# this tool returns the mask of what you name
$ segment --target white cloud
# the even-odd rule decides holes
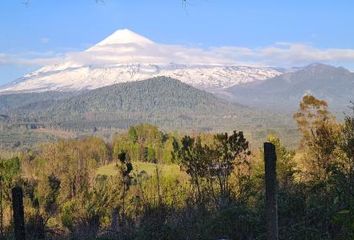
[[[233,59],[228,59],[222,56],[218,56],[218,54],[211,51],[198,48],[189,48],[177,45],[171,45],[155,44],[153,43],[144,45],[132,43],[122,43],[120,44],[97,45],[82,52],[74,52],[66,54],[65,60],[84,65],[87,64],[121,64],[130,63],[163,64],[167,64],[172,62],[184,64],[234,64]]]
[[[8,56],[6,54],[0,53],[0,65],[4,65],[8,62],[9,62]]]
[[[320,49],[308,44],[294,43],[277,43],[273,45],[261,48],[252,49],[250,48],[228,47],[217,48],[213,51],[218,52],[226,57],[230,57],[248,63],[276,66],[286,66],[284,67],[303,65],[309,64],[315,62],[319,62],[332,64],[336,64],[340,63],[345,65],[350,66],[354,63],[354,49],[340,49],[336,48]]]
[[[63,54],[55,53],[50,51],[48,52],[27,52],[14,54],[12,53],[0,53],[0,65],[15,65],[34,66],[41,66],[51,64],[55,64],[63,60],[65,55]]]
[[[341,65],[351,68],[354,63],[354,49],[329,48],[325,49],[316,48],[310,44],[296,43],[287,43],[281,42],[268,46],[257,48],[252,48],[233,46],[229,46],[205,49],[188,47],[177,45],[158,44],[154,43],[143,45],[131,43],[117,44],[112,44],[101,46],[97,45],[85,51],[79,52],[68,52],[64,54],[51,52],[39,53],[33,52],[18,54],[10,54],[0,53],[0,64],[34,65],[39,66],[58,64],[65,62],[71,62],[77,65],[95,64],[140,63],[146,63],[167,64],[171,62],[183,64],[208,64],[249,65],[272,66],[286,67],[304,65],[315,62],[319,62],[337,65]]]

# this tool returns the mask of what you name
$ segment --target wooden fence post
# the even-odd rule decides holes
[[[23,197],[23,193],[22,188],[17,186],[12,189],[12,199],[13,211],[14,227],[15,239],[18,240],[25,240],[25,231],[24,214]]]
[[[0,174],[0,239],[3,239],[4,237],[4,232],[3,215],[3,178]]]
[[[264,145],[264,150],[265,172],[265,178],[266,198],[265,202],[266,210],[266,216],[267,236],[267,240],[278,240],[278,224],[277,201],[277,189],[276,166],[276,154],[275,147],[272,143],[266,142]]]

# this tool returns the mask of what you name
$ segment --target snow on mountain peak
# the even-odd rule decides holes
[[[152,77],[161,76],[173,77],[193,86],[209,90],[231,87],[236,84],[268,79],[282,73],[276,69],[264,67],[252,67],[238,66],[234,60],[223,56],[211,49],[194,48],[176,45],[159,44],[127,29],[122,29],[115,32],[97,44],[85,51],[67,54],[62,60],[56,64],[44,66],[38,70],[28,74],[14,82],[0,89],[0,92],[9,92],[24,91],[28,92],[45,91],[68,91],[86,89],[93,89],[118,83],[148,79]]]
[[[147,38],[136,33],[128,29],[119,29],[109,36],[94,46],[114,45],[117,44],[130,44],[130,43],[142,45],[151,44],[153,44],[153,42]]]

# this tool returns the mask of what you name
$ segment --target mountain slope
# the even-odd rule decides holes
[[[118,84],[93,90],[81,95],[62,102],[54,106],[57,109],[63,111],[72,111],[77,113],[94,112],[132,112],[164,114],[173,114],[179,112],[194,114],[204,114],[211,110],[215,113],[225,113],[239,110],[247,108],[237,105],[233,105],[217,98],[211,94],[194,88],[175,79],[162,77],[140,81],[133,83],[126,83]]]
[[[47,103],[46,101],[39,101],[17,107],[9,111],[11,116],[21,122],[28,122],[52,126],[56,124],[61,127],[74,129],[111,128],[125,128],[133,124],[147,122],[171,129],[218,130],[224,130],[236,128],[246,130],[258,125],[266,128],[270,126],[282,127],[288,123],[282,119],[272,119],[273,115],[260,112],[237,104],[233,104],[217,98],[210,93],[197,89],[172,78],[159,77],[138,82],[118,84],[93,90]]]
[[[123,29],[115,32],[110,36],[85,51],[69,54],[59,63],[42,67],[38,70],[28,74],[12,83],[0,88],[0,92],[33,92],[56,91],[73,91],[98,88],[124,82],[138,81],[158,76],[166,76],[178,79],[183,82],[198,88],[207,89],[223,88],[232,86],[236,84],[266,79],[281,74],[280,70],[273,68],[236,66],[230,64],[230,60],[224,59],[211,52],[198,49],[156,43],[127,29]]]
[[[297,108],[302,97],[306,94],[311,94],[327,101],[332,109],[339,112],[345,110],[351,101],[354,100],[354,73],[340,67],[335,67],[322,64],[313,64],[294,72],[288,73],[257,83],[240,85],[229,88],[227,92],[231,93],[234,100],[240,103],[245,104],[250,106],[263,107],[275,110],[276,109],[280,110],[293,111]]]
[[[25,106],[28,107],[39,104],[48,106],[52,104],[52,103],[61,99],[65,99],[71,96],[74,96],[75,94],[71,92],[42,92],[40,93],[33,93],[11,94],[6,94],[0,95],[0,112],[4,114],[15,109],[17,109]]]

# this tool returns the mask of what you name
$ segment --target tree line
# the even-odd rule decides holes
[[[116,135],[110,143],[96,137],[60,141],[41,145],[38,149],[2,156],[0,161],[1,181],[1,223],[3,237],[12,238],[11,187],[22,186],[24,194],[26,234],[28,239],[220,239],[265,239],[264,186],[263,149],[253,149],[241,130],[229,133],[207,134],[196,133],[185,135],[175,132],[167,133],[150,124],[142,124],[128,128],[127,132]],[[341,123],[330,113],[326,102],[309,95],[303,97],[298,111],[294,115],[302,138],[296,150],[287,149],[276,135],[269,136],[267,140],[276,146],[277,161],[279,225],[279,239],[354,239],[354,110]],[[179,166],[175,170],[163,171],[163,166]],[[149,163],[154,169],[141,169],[142,163]],[[110,174],[104,174],[98,169],[109,168]]]

